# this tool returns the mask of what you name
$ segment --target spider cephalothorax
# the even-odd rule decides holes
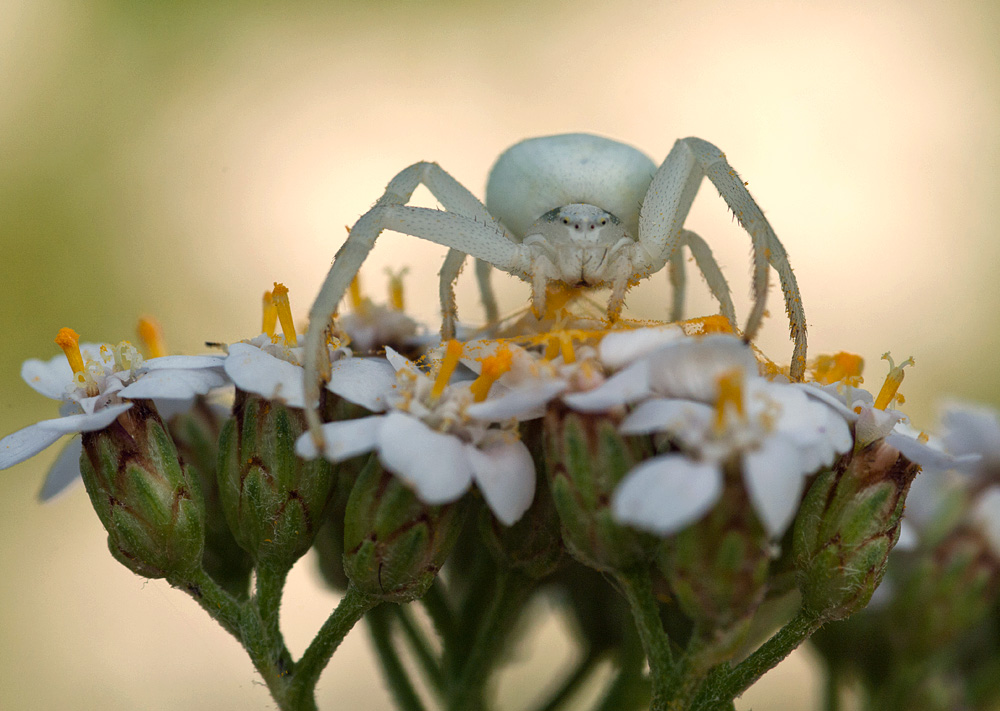
[[[327,324],[380,233],[386,229],[416,236],[451,248],[441,271],[442,336],[452,337],[456,313],[453,284],[467,255],[477,258],[477,276],[488,320],[496,321],[497,309],[488,278],[491,265],[531,284],[533,311],[541,316],[550,287],[611,288],[606,314],[611,321],[618,319],[628,287],[668,265],[673,290],[672,319],[680,318],[684,280],[682,247],[687,246],[720,305],[720,311],[735,327],[735,314],[728,285],[703,238],[683,226],[702,179],[708,177],[752,239],[754,304],[743,331],[744,340],[752,341],[763,319],[770,264],[778,271],[795,346],[789,374],[800,379],[805,369],[806,327],[799,291],[783,247],[744,184],[718,148],[700,138],[679,139],[659,168],[643,153],[625,144],[589,134],[569,134],[524,140],[500,155],[489,176],[485,205],[435,163],[421,162],[406,168],[391,181],[381,199],[357,221],[337,255],[309,316],[312,324]],[[317,402],[325,353],[323,328],[309,329],[306,346],[305,391]],[[445,209],[439,210],[405,205],[419,184],[425,185]],[[314,431],[319,424],[318,415],[307,408]]]

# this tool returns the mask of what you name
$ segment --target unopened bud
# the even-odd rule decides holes
[[[766,591],[770,562],[767,532],[754,514],[738,468],[727,466],[725,487],[719,501],[704,518],[682,530],[661,544],[657,559],[659,569],[669,582],[671,591],[681,609],[695,624],[695,629],[701,638],[691,647],[698,658],[698,664],[708,668],[731,658],[745,641],[750,625]]]
[[[201,565],[204,537],[204,509],[198,483],[180,459],[175,446],[156,410],[148,400],[136,400],[131,408],[104,430],[83,434],[84,451],[80,464],[82,476],[95,510],[108,532],[109,549],[116,560],[143,577],[182,580]]]
[[[630,470],[649,453],[646,438],[633,437],[625,438],[618,433],[614,419],[606,415],[584,415],[557,405],[550,407],[544,419],[546,468],[556,509],[562,525],[563,540],[571,554],[586,565],[602,571],[624,570],[646,565],[657,539],[650,535],[620,524],[614,520],[610,503],[615,488]]]
[[[221,503],[217,478],[219,433],[228,416],[212,406],[202,397],[197,397],[192,408],[171,418],[167,423],[169,431],[182,459],[199,482],[205,507],[205,543],[202,564],[206,572],[225,589],[238,598],[247,596],[253,563],[251,557],[237,542],[227,522]]]
[[[220,436],[218,477],[221,502],[231,529],[240,545],[259,563],[287,569],[308,550],[323,520],[335,480],[332,466],[322,458],[310,461],[299,459],[294,452],[294,441],[307,429],[302,411],[238,390],[234,410],[234,418],[225,425]]]
[[[345,514],[344,567],[347,576],[360,591],[384,601],[407,602],[421,597],[431,585],[452,549],[461,527],[460,502],[439,506],[429,506],[419,501],[414,493],[399,478],[383,469],[376,456],[372,456],[352,489]]]
[[[865,607],[883,578],[888,555],[898,538],[905,496],[919,467],[881,439],[843,459],[832,470],[821,472],[810,487],[797,516],[794,531],[794,550],[798,583],[803,599],[803,607],[828,620],[842,619]]]

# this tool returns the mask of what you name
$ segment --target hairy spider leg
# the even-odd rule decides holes
[[[714,298],[718,301],[721,313],[729,322],[733,329],[737,328],[734,309],[729,286],[706,241],[692,231],[684,229],[681,234],[681,242],[669,260],[669,278],[673,293],[673,300],[670,319],[675,322],[683,319],[684,292],[686,281],[686,276],[683,251],[682,247],[686,246],[690,251]]]
[[[450,249],[439,272],[439,294],[442,316],[441,337],[444,342],[455,337],[455,324],[457,317],[457,306],[454,285],[464,264],[467,255],[459,250]],[[487,328],[491,328],[499,322],[499,314],[498,307],[491,281],[492,265],[485,261],[477,259],[475,265],[475,274],[482,304],[485,311]]]
[[[790,324],[790,335],[795,344],[791,364],[791,376],[800,380],[805,370],[806,344],[806,324],[799,290],[781,243],[737,173],[729,164],[721,150],[712,144],[699,138],[689,137],[677,141],[655,175],[640,210],[639,243],[643,246],[647,263],[637,260],[638,270],[647,273],[661,269],[683,242],[682,232],[686,218],[703,177],[708,177],[751,238],[754,265],[752,288],[754,303],[744,331],[744,339],[750,342],[756,335],[764,315],[768,287],[769,265],[773,266],[779,274]]]
[[[322,381],[329,375],[329,365],[326,353],[326,339],[330,321],[347,289],[373,247],[378,236],[383,230],[392,226],[383,222],[389,208],[405,205],[420,184],[424,184],[449,213],[427,209],[432,214],[462,214],[465,222],[479,225],[488,230],[485,224],[493,225],[492,232],[499,229],[481,202],[467,189],[435,163],[419,162],[408,167],[395,176],[375,205],[356,222],[337,254],[310,312],[310,327],[306,335],[304,355],[304,383],[307,406],[305,410],[309,427],[318,448],[322,449],[321,423],[317,409]]]

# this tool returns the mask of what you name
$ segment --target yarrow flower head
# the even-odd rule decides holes
[[[433,378],[414,363],[389,348],[386,352],[387,360],[348,359],[332,372],[328,390],[381,414],[351,420],[326,423],[323,427],[324,444],[321,453],[308,434],[297,441],[297,453],[311,459],[321,455],[336,463],[370,451],[376,451],[383,466],[407,482],[426,504],[440,504],[458,500],[475,482],[492,510],[502,522],[509,525],[517,521],[530,505],[535,491],[535,472],[530,453],[520,440],[512,421],[498,428],[487,421],[470,417],[466,411],[479,394],[492,389],[483,384],[497,376],[490,373],[504,356],[483,363],[486,374],[477,379],[451,382],[463,353],[463,346],[454,340],[447,343]]]
[[[31,359],[23,364],[21,374],[26,383],[42,395],[61,401],[60,417],[38,422],[0,440],[0,470],[26,460],[53,444],[64,435],[103,430],[120,415],[131,408],[133,399],[149,399],[183,404],[228,382],[222,372],[222,359],[214,356],[161,356],[144,360],[136,348],[125,340],[114,346],[107,344],[80,344],[79,337],[72,329],[63,328],[55,341],[65,354],[46,361]],[[76,438],[63,452],[48,475],[40,495],[43,500],[50,499],[63,490],[79,476],[80,441]]]

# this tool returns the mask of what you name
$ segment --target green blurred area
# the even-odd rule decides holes
[[[153,313],[163,324],[169,346],[176,352],[201,352],[205,341],[230,341],[251,335],[258,323],[257,304],[274,251],[296,249],[278,229],[273,244],[240,239],[238,210],[259,200],[260,193],[239,194],[245,179],[273,164],[256,164],[260,144],[247,142],[247,162],[222,160],[245,135],[234,131],[246,107],[260,104],[260,126],[317,110],[316,124],[346,135],[371,154],[373,181],[348,208],[334,206],[335,194],[315,209],[354,219],[395,170],[417,157],[398,148],[412,142],[422,151],[457,140],[462,154],[478,130],[500,148],[523,134],[571,130],[615,131],[628,141],[664,132],[662,117],[680,103],[707,120],[762,127],[781,120],[772,106],[731,106],[730,86],[717,81],[697,94],[703,58],[721,52],[738,68],[740,49],[715,43],[708,23],[656,28],[643,20],[644,2],[608,13],[600,5],[440,2],[151,3],[0,0],[0,251],[0,275],[4,288],[0,357],[0,436],[55,413],[54,403],[34,394],[17,375],[24,359],[57,355],[52,339],[60,327],[69,325],[90,341],[133,339],[137,317]],[[143,677],[161,675],[148,688],[174,704],[183,697],[169,690],[192,679],[225,703],[229,684],[244,695],[232,705],[268,703],[234,642],[215,636],[206,648],[227,650],[226,672],[205,668],[205,658],[188,651],[219,631],[171,590],[152,594],[109,559],[99,526],[80,490],[45,508],[33,500],[54,450],[2,474],[0,497],[0,690],[0,708],[171,708],[142,700]],[[1000,190],[995,176],[967,175],[956,169],[977,199],[967,225],[937,226],[911,247],[939,255],[938,279],[915,287],[949,303],[969,338],[956,342],[940,314],[911,328],[918,365],[904,387],[916,420],[932,423],[935,400],[948,392],[1000,405],[1000,377],[994,365],[1000,341],[1000,287],[994,276],[1000,257],[992,208]],[[641,90],[606,81],[589,84],[590,75],[615,76],[615,68],[588,66],[593,51],[644,57],[666,44],[666,35],[702,37],[671,76],[651,57],[648,74],[628,78]],[[312,68],[329,71],[316,81],[316,95],[344,96],[343,124],[307,104],[275,110],[273,84],[291,83]],[[844,294],[867,288],[870,307],[856,328],[874,330],[911,315],[880,311],[880,300],[914,277],[887,263],[883,283],[842,281]],[[990,3],[964,3],[961,9],[975,33],[966,47],[973,68],[994,49],[998,10]],[[788,21],[793,38],[824,30],[821,22],[793,3],[761,3],[759,10],[775,28]],[[131,659],[136,628],[148,635],[176,634],[177,649],[164,646],[159,673]],[[996,105],[996,61],[969,82]],[[980,135],[984,172],[997,159],[996,123]],[[485,81],[496,101],[479,109],[480,94],[454,90],[467,78]],[[310,284],[321,280],[338,239],[311,258]],[[133,662],[134,685],[116,697],[113,667]],[[163,613],[179,629],[144,628],[138,616]],[[434,140],[419,135],[411,116],[438,121]],[[471,158],[481,180],[497,151],[485,149]],[[312,136],[303,135],[299,144],[274,143],[273,153],[308,151]],[[885,370],[869,356],[868,385],[876,390]],[[789,84],[787,110],[808,89]],[[720,106],[702,110],[698,97],[716,94]],[[563,102],[547,113],[534,107],[543,98]],[[949,106],[947,120],[960,126],[962,106]],[[295,311],[304,312],[313,294],[302,290]],[[279,189],[285,175],[277,173],[261,189]],[[808,268],[793,260],[805,292]],[[744,277],[748,266],[734,260],[727,268]],[[138,655],[154,654],[159,644],[151,639]],[[312,601],[319,613],[332,600],[321,596]],[[217,201],[219,217],[199,224]],[[930,26],[941,8],[922,9]],[[180,151],[189,134],[204,142]],[[927,207],[915,196],[908,208],[918,213]],[[595,28],[580,19],[601,12]],[[431,301],[437,285],[419,284]],[[357,128],[368,120],[375,126],[367,136]],[[734,248],[741,260],[748,250],[745,241]],[[88,664],[109,677],[88,677]],[[368,161],[354,160],[350,168],[361,172]],[[326,682],[331,695],[344,678]],[[788,240],[793,256],[806,250]],[[810,318],[814,334],[826,325]]]

